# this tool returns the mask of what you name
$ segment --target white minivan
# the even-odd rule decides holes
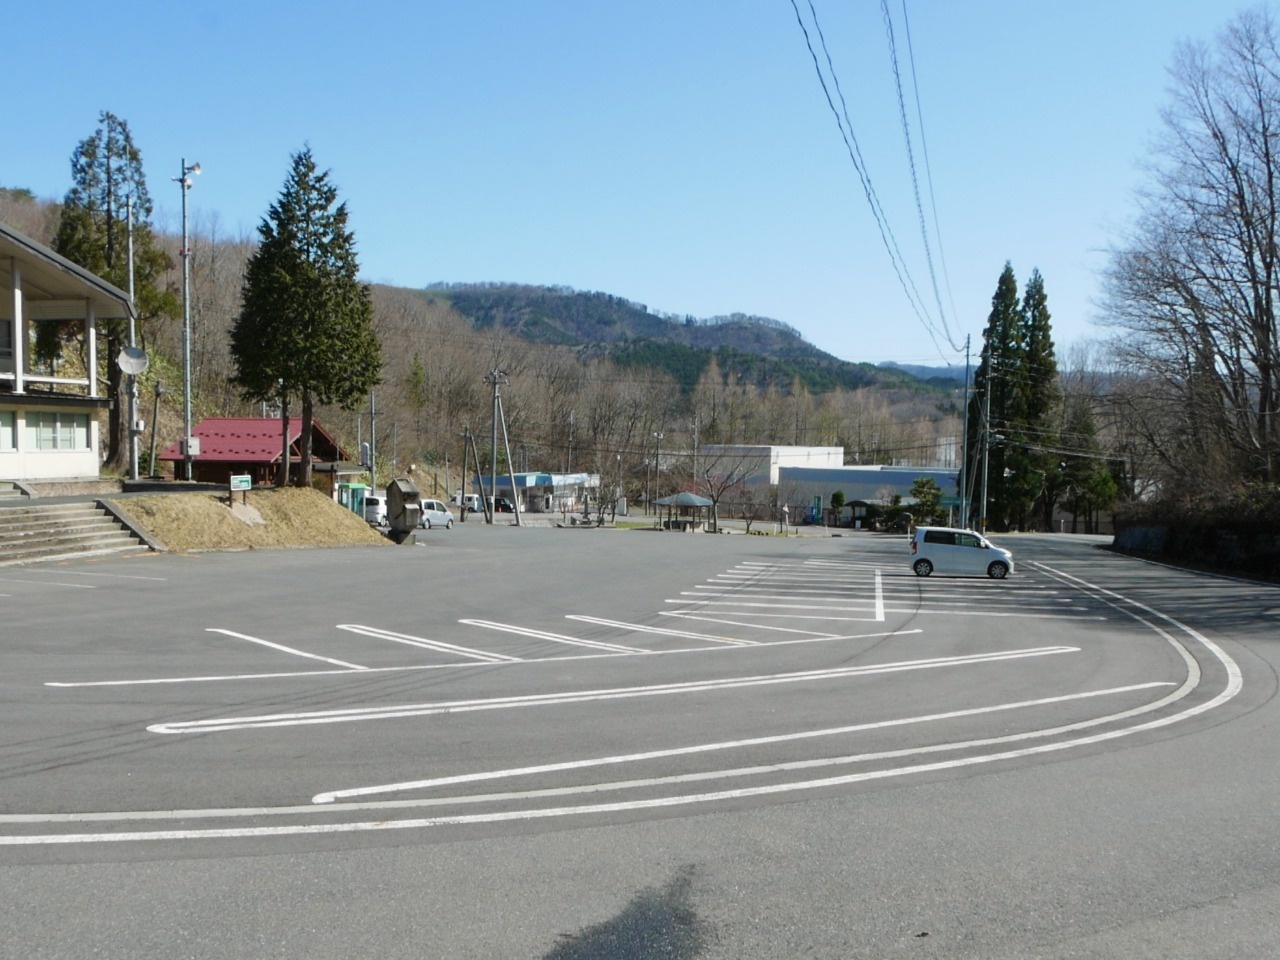
[[[951,528],[929,527],[916,527],[911,539],[911,567],[918,577],[926,577],[935,572],[956,574],[985,575],[994,579],[1002,579],[1014,571],[1014,561],[1010,551],[993,545],[975,531]]]

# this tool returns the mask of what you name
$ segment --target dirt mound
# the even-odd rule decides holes
[[[226,496],[208,493],[172,493],[112,499],[113,506],[166,547],[176,552],[248,549],[277,549],[315,547],[376,546],[391,543],[361,518],[316,490],[299,488],[256,488],[247,494],[247,506],[241,505],[242,495],[236,493],[234,510]]]

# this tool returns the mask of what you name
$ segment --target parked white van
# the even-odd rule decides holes
[[[918,577],[926,577],[935,572],[956,574],[985,575],[994,579],[1002,579],[1014,571],[1014,561],[1010,551],[993,545],[975,531],[951,528],[929,527],[917,527],[911,538],[911,567]]]
[[[387,521],[387,510],[386,499],[382,494],[376,495],[366,495],[364,499],[364,517],[367,522],[375,526],[385,525]]]

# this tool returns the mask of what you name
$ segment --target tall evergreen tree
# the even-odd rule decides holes
[[[140,151],[135,145],[126,121],[107,111],[101,111],[96,132],[79,144],[71,157],[72,185],[65,197],[52,247],[56,252],[124,290],[128,288],[127,205],[132,198],[135,290],[135,302],[140,332],[144,339],[148,322],[162,316],[174,316],[181,307],[175,294],[161,286],[161,278],[170,265],[169,257],[158,247],[150,220],[153,205],[147,190]],[[123,392],[123,375],[114,360],[126,342],[127,324],[123,320],[101,321],[100,328],[105,335],[106,382],[110,400],[107,463],[114,468],[122,467],[128,442],[127,404]],[[59,354],[58,330],[51,324],[40,324],[37,331],[36,357],[47,360]]]
[[[1024,328],[1015,275],[1011,264],[1007,262],[998,280],[984,334],[984,347],[975,378],[975,388],[971,397],[969,414],[970,486],[977,516],[982,516],[981,502],[984,470],[984,443],[986,456],[986,514],[989,524],[1003,529],[1008,523],[1009,505],[1005,479],[1009,446],[1005,443],[1007,426],[1022,419],[1022,399],[1019,388],[1021,374],[1025,361]]]
[[[259,226],[260,245],[246,266],[242,311],[231,332],[231,353],[236,366],[235,380],[245,399],[253,401],[281,400],[286,426],[290,400],[300,401],[302,418],[300,486],[311,484],[312,423],[316,404],[336,404],[351,411],[380,380],[381,348],[373,327],[373,306],[369,287],[359,282],[353,235],[347,228],[347,204],[339,202],[327,170],[319,173],[309,146],[292,157],[292,167],[280,194]]]
[[[1053,414],[1059,403],[1056,359],[1044,282],[1039,270],[1034,270],[1025,287],[1022,307],[1025,348],[1023,422],[1021,432],[1023,442],[1020,448],[1021,481],[1018,485],[1018,504],[1022,511],[1018,526],[1025,527],[1027,511],[1035,500],[1039,513],[1040,525],[1045,529],[1051,528],[1059,458],[1048,449],[1058,444]]]
[[[969,408],[969,457],[966,491],[980,505],[984,446],[987,442],[987,518],[996,529],[1027,528],[1034,505],[1039,504],[1041,526],[1051,524],[1058,460],[1049,450],[1055,443],[1052,414],[1057,406],[1057,369],[1043,278],[1034,270],[1020,302],[1013,267],[1007,262],[998,282],[984,335],[985,344]]]

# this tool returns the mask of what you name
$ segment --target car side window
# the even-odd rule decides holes
[[[957,544],[961,546],[976,548],[981,546],[981,541],[975,535],[967,534],[957,534]]]
[[[955,545],[955,534],[949,531],[931,530],[925,531],[924,541],[927,543]]]

